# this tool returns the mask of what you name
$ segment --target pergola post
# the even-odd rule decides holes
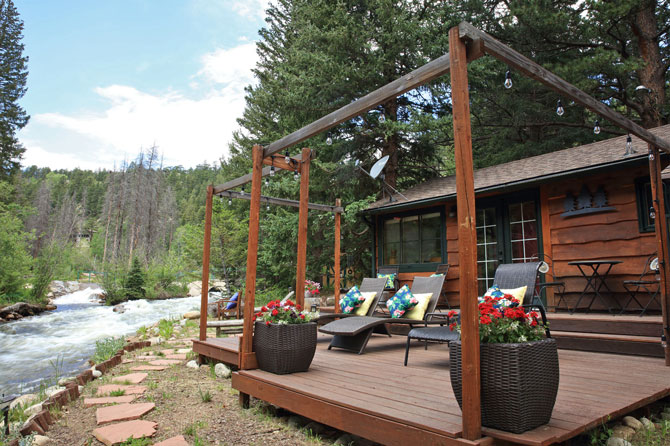
[[[297,304],[304,307],[305,278],[306,272],[306,254],[308,227],[309,183],[309,176],[311,152],[310,148],[302,148],[302,159],[299,171],[301,175],[300,182],[300,200],[298,230],[296,279],[295,295]]]
[[[340,312],[339,300],[340,298],[340,265],[341,245],[340,247],[341,239],[341,216],[340,212],[334,212],[334,219],[335,226],[334,235],[334,296],[335,314]],[[341,199],[337,198],[335,202],[335,207],[341,207]]]
[[[659,264],[660,282],[659,287],[662,312],[663,334],[666,340],[664,346],[665,362],[666,366],[670,366],[670,347],[667,340],[670,339],[670,320],[668,312],[670,305],[669,301],[670,295],[670,263],[668,260],[668,232],[666,216],[666,204],[664,200],[663,185],[661,174],[662,169],[659,150],[650,144],[649,151],[653,156],[653,160],[649,159],[650,175],[650,180],[652,196],[652,205],[655,210],[656,215],[655,222],[655,233],[658,246],[657,251]]]
[[[199,338],[202,342],[206,340],[208,305],[209,277],[210,255],[212,216],[213,192],[213,185],[207,186],[206,209],[204,234],[202,276],[201,293],[200,318],[200,323]]]
[[[257,268],[259,224],[261,193],[263,158],[263,148],[259,145],[255,145],[252,150],[252,178],[251,197],[249,213],[249,221],[246,280],[245,287],[244,310],[243,334],[240,347],[239,365],[240,369],[248,369],[255,361],[253,357],[253,321],[255,301],[255,292]]]
[[[449,32],[449,40],[451,75],[451,83],[455,153],[458,235],[459,271],[460,276],[459,285],[461,310],[462,374],[463,380],[462,425],[463,439],[474,440],[481,438],[480,360],[479,322],[477,300],[477,273],[475,211],[475,206],[471,130],[469,103],[466,44],[459,38],[459,27],[454,27]]]

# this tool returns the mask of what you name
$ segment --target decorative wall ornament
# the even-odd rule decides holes
[[[588,214],[614,211],[617,209],[609,205],[606,194],[602,185],[598,186],[596,191],[593,195],[584,183],[579,194],[576,199],[572,192],[568,192],[564,201],[564,212],[560,215],[565,218]]]

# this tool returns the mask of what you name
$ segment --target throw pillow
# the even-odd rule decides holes
[[[426,312],[431,300],[433,293],[421,293],[419,294],[414,294],[414,297],[418,300],[418,304],[413,308],[405,313],[404,317],[408,319],[423,320]]]
[[[353,286],[347,293],[344,297],[340,299],[340,309],[343,314],[348,314],[353,312],[357,308],[365,301],[365,297],[362,295],[357,286]]]
[[[366,316],[377,294],[377,293],[373,291],[371,292],[361,292],[365,300],[353,313],[359,316]]]
[[[503,297],[508,294],[511,295],[518,300],[520,305],[523,304],[523,300],[527,287],[525,286],[513,289],[502,289],[497,285],[494,284],[492,287],[487,290],[485,296],[496,297]],[[511,305],[512,302],[506,299],[501,299],[495,307],[502,307]],[[480,299],[480,302],[483,302],[483,299]]]
[[[227,305],[226,306],[225,310],[231,310],[235,308],[236,308],[239,295],[239,292],[236,292],[231,298]]]
[[[511,289],[500,289],[500,290],[503,294],[507,294],[511,295],[519,301],[520,305],[522,306],[525,295],[527,289],[527,286]]]
[[[387,308],[388,308],[392,318],[401,318],[406,312],[414,307],[418,304],[418,301],[412,293],[407,285],[403,285],[397,293],[386,302]]]
[[[385,288],[391,288],[391,289],[395,288],[395,282],[396,274],[394,273],[390,273],[386,274],[382,273],[378,273],[376,278],[385,278],[387,279],[386,283]]]
[[[429,277],[440,277],[445,275],[442,273],[434,273]]]

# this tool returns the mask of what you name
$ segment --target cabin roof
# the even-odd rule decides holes
[[[632,143],[638,154],[624,158],[626,135],[592,143],[475,170],[474,175],[475,193],[502,191],[512,191],[558,178],[579,175],[589,172],[617,166],[646,163],[648,148],[648,143],[632,135]],[[456,184],[455,175],[428,180],[402,192],[407,198],[407,200],[395,194],[393,204],[387,199],[381,199],[371,204],[364,212],[371,213],[382,213],[425,205],[456,198]],[[662,139],[670,139],[670,125],[665,125],[649,130]]]

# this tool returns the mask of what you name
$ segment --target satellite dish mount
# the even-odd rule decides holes
[[[369,172],[365,171],[358,163],[357,167],[372,178],[375,179],[379,178],[384,186],[394,193],[409,201],[407,197],[391,186],[384,180],[385,176],[382,172],[389,159],[389,155],[386,155],[378,160],[372,167]],[[394,201],[392,193],[389,193],[391,203]]]

